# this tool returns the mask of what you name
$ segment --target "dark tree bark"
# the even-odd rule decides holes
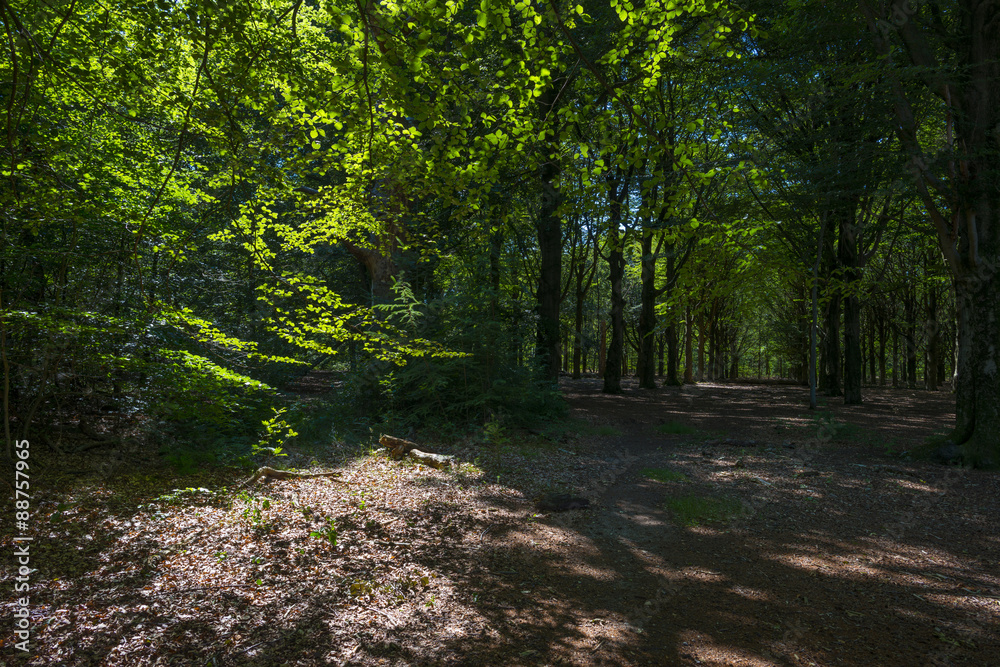
[[[841,396],[843,392],[841,388],[841,368],[842,364],[841,349],[841,299],[839,290],[836,290],[831,296],[824,310],[825,330],[825,337],[822,353],[822,361],[821,366],[823,371],[819,389],[829,396]]]
[[[684,341],[685,353],[685,362],[684,383],[689,384],[694,383],[694,371],[693,367],[694,363],[693,344],[693,325],[691,308],[689,304],[686,309],[685,330],[685,337]]]
[[[860,264],[858,250],[860,230],[854,219],[854,206],[842,209],[839,229],[838,260],[843,272],[845,285],[844,308],[844,404],[860,404],[862,400],[861,388],[862,384],[861,318],[861,308],[860,299],[857,293],[857,283],[860,278]]]
[[[956,427],[950,438],[962,447],[965,461],[974,465],[1000,465],[1000,347],[996,325],[1000,318],[1000,188],[997,184],[1000,162],[1000,6],[996,0],[959,0],[954,7],[940,3],[896,3],[860,1],[860,8],[881,57],[890,68],[886,73],[895,90],[893,98],[897,135],[904,150],[909,155],[921,200],[927,210],[955,284],[959,343],[956,397]],[[928,91],[940,100],[946,124],[944,136],[945,146],[951,153],[948,160],[926,157],[920,141],[919,124],[895,66],[913,67]],[[901,21],[889,22],[894,9],[901,13]],[[908,58],[908,63],[894,63],[897,53]],[[939,20],[943,12],[951,12],[948,23]],[[893,44],[902,46],[894,53]]]
[[[640,313],[638,327],[639,344],[638,357],[639,388],[655,389],[655,340],[656,320],[655,305],[657,294],[655,282],[656,257],[653,251],[653,231],[649,229],[642,230],[640,267],[641,279]]]
[[[706,374],[706,348],[707,336],[704,311],[700,309],[698,313],[699,350],[698,363],[698,381],[704,381]]]
[[[603,393],[621,393],[621,378],[625,361],[625,342],[623,282],[625,267],[624,246],[628,231],[627,227],[622,231],[623,204],[629,189],[632,173],[631,167],[626,174],[616,172],[608,178],[609,192],[609,224],[608,247],[609,278],[611,290],[611,302],[609,316],[611,324],[611,339],[608,346],[603,379]]]
[[[593,283],[598,263],[598,254],[599,254],[597,237],[596,233],[591,235],[591,242],[593,246],[593,254],[589,269],[582,258],[575,268],[575,297],[573,359],[573,378],[578,380],[581,376],[581,363],[583,355],[583,331],[584,309],[586,297]]]
[[[874,316],[873,308],[869,308],[867,321],[868,323],[868,336],[869,352],[868,356],[869,366],[869,380],[873,386],[877,381],[876,362],[876,354],[875,350],[876,340],[876,336]]]
[[[897,324],[893,323],[891,327],[892,337],[892,353],[893,357],[892,370],[892,384],[893,388],[900,388],[900,375],[899,370],[900,366],[899,351],[899,329]]]
[[[878,354],[879,374],[879,385],[884,387],[886,384],[886,320],[884,307],[880,304],[877,310],[877,319],[879,350]]]
[[[664,348],[665,338],[665,333],[657,337],[657,355],[658,359],[657,368],[657,372],[658,376],[663,377],[665,370]]]
[[[624,275],[625,263],[618,231],[614,230],[611,234],[610,240],[612,245],[609,251],[609,279],[611,291],[611,296],[609,318],[611,329],[610,341],[607,348],[603,388],[603,393],[621,393],[621,379],[624,362],[624,299],[622,291],[622,283]]]
[[[905,372],[906,385],[908,389],[916,389],[916,382],[917,351],[916,340],[916,321],[917,315],[916,310],[917,306],[916,301],[915,286],[909,282],[904,288],[904,312],[905,326],[904,330]]]
[[[940,334],[938,322],[938,296],[936,286],[930,285],[927,289],[927,321],[925,325],[925,329],[927,340],[927,360],[925,366],[925,385],[928,390],[937,391],[942,380],[938,375],[940,348]]]
[[[557,125],[557,111],[561,100],[560,92],[565,81],[565,77],[554,79],[551,86],[543,92],[539,100],[539,116],[546,121],[546,140],[543,144],[543,161],[537,172],[541,189],[541,199],[536,229],[540,258],[539,282],[536,293],[538,318],[536,344],[536,356],[545,378],[551,381],[557,381],[560,365],[560,331],[559,321],[562,283],[562,258],[563,250],[561,221],[558,212],[561,201],[558,183],[561,170],[558,160],[559,147]]]
[[[665,386],[679,386],[681,383],[678,377],[679,357],[678,334],[676,321],[671,321],[665,333],[667,344],[667,363],[666,376],[663,382]]]

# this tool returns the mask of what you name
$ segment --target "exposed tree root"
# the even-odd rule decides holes
[[[301,473],[279,470],[265,466],[258,469],[252,478],[251,478],[238,487],[242,488],[263,478],[267,479],[282,480],[293,478],[302,479],[339,476],[341,472],[309,473]],[[346,484],[351,483],[340,480],[335,480],[341,483]]]

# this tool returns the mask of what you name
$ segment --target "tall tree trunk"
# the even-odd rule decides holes
[[[681,383],[678,377],[679,355],[679,343],[676,320],[672,320],[665,333],[667,344],[667,369],[664,381],[664,386],[679,386]]]
[[[601,377],[605,375],[607,356],[607,322],[603,318],[600,323],[600,343],[598,353],[598,372]]]
[[[539,97],[539,114],[542,119],[548,118],[553,127],[547,129],[548,140],[543,144],[543,162],[539,168],[538,173],[541,189],[541,200],[536,230],[540,257],[539,283],[536,294],[538,319],[536,345],[536,356],[545,378],[555,382],[558,378],[560,363],[559,345],[560,341],[560,310],[563,248],[561,222],[558,211],[561,200],[558,184],[560,172],[558,153],[559,148],[558,133],[555,128],[561,85],[556,85],[563,79],[556,79]]]
[[[737,347],[738,343],[735,330],[733,331],[729,346],[730,354],[730,364],[728,376],[730,380],[736,380],[739,376],[739,368],[740,358]]]
[[[868,308],[868,333],[869,353],[868,357],[869,361],[869,377],[872,385],[877,384],[876,359],[875,344],[876,338],[876,334],[874,314],[874,309]]]
[[[824,342],[822,364],[821,362],[822,376],[819,388],[828,396],[839,396],[843,394],[841,387],[841,369],[842,365],[841,346],[841,298],[839,290],[835,290],[827,304],[824,313],[826,338]]]
[[[878,309],[878,328],[879,350],[878,354],[879,372],[879,385],[883,387],[886,386],[886,324],[885,309],[881,305]]]
[[[584,303],[586,294],[582,288],[582,273],[577,275],[576,301],[575,305],[574,320],[573,371],[572,377],[578,380],[581,376],[581,365],[583,349],[582,341],[583,337]]]
[[[663,377],[665,373],[665,360],[664,355],[665,333],[661,333],[657,338],[657,356],[658,360],[657,367],[657,374],[659,377]]]
[[[611,294],[609,318],[611,326],[611,335],[607,350],[607,357],[605,366],[603,393],[621,393],[621,379],[624,360],[624,299],[622,288],[625,266],[623,250],[620,244],[617,224],[613,224],[611,235],[612,246],[609,251],[609,279],[611,290]]]
[[[707,334],[705,320],[705,315],[703,310],[699,310],[698,317],[699,346],[698,367],[698,381],[704,381],[706,377],[706,352]]]
[[[905,374],[907,389],[916,389],[916,372],[917,358],[916,335],[916,304],[915,287],[910,284],[904,287],[904,312],[905,318],[904,343],[906,360],[905,365]]]
[[[927,338],[927,359],[925,371],[926,385],[927,390],[937,391],[941,380],[938,376],[940,337],[938,321],[938,298],[936,286],[928,286],[927,301],[927,313],[928,319],[926,324]]]
[[[900,388],[900,375],[899,371],[900,367],[899,350],[899,329],[897,324],[893,323],[891,326],[892,336],[892,353],[893,357],[892,370],[892,384],[893,388]]]
[[[686,309],[685,334],[684,344],[685,352],[685,362],[684,383],[689,384],[694,384],[694,373],[693,364],[694,360],[693,347],[693,325],[691,309],[689,304]]]
[[[860,299],[857,293],[857,283],[860,278],[858,247],[860,239],[860,230],[854,219],[854,206],[844,206],[840,216],[840,232],[838,246],[838,259],[844,273],[845,286],[844,307],[844,404],[862,404],[862,395],[863,363],[861,345],[861,308]]]
[[[627,230],[623,233],[621,229],[624,201],[629,189],[632,172],[631,167],[627,173],[609,177],[609,227],[608,248],[609,278],[611,293],[609,318],[611,323],[611,339],[607,349],[607,355],[603,377],[603,393],[622,393],[621,382],[622,370],[625,363],[625,342],[623,280],[625,270],[624,247]]]
[[[718,346],[717,342],[718,332],[718,328],[715,316],[715,306],[713,303],[713,308],[709,315],[707,324],[708,328],[708,351],[707,378],[712,381],[718,379],[717,373],[718,359]]]
[[[655,341],[656,319],[655,307],[656,293],[656,263],[652,245],[653,241],[653,232],[647,229],[642,231],[640,268],[641,278],[640,312],[638,327],[639,344],[637,369],[639,378],[639,388],[655,389]]]

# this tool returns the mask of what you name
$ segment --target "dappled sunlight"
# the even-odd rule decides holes
[[[729,588],[728,592],[756,603],[765,602],[773,603],[777,601],[772,594],[766,590],[751,587],[740,584],[736,584]]]

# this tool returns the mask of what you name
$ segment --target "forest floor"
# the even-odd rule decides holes
[[[945,393],[866,388],[863,406],[843,406],[836,398],[810,413],[804,387],[705,383],[680,389],[639,390],[627,382],[623,395],[603,395],[597,378],[563,381],[571,417],[533,433],[494,432],[491,443],[469,440],[446,446],[422,441],[427,449],[456,455],[460,463],[448,472],[390,459],[378,450],[348,453],[334,444],[327,462],[292,456],[281,463],[318,470],[336,460],[342,477],[278,481],[239,488],[247,473],[219,468],[180,478],[129,460],[88,475],[60,473],[75,464],[32,444],[33,500],[30,585],[31,641],[29,653],[14,651],[13,622],[0,631],[0,663],[31,665],[847,665],[1000,665],[1000,476],[907,459],[902,453],[948,425],[954,398]],[[10,510],[0,517],[4,554],[0,586],[11,592],[17,575]],[[587,498],[590,509],[542,513],[532,501],[553,490]],[[15,599],[2,600],[3,617],[13,619]]]

